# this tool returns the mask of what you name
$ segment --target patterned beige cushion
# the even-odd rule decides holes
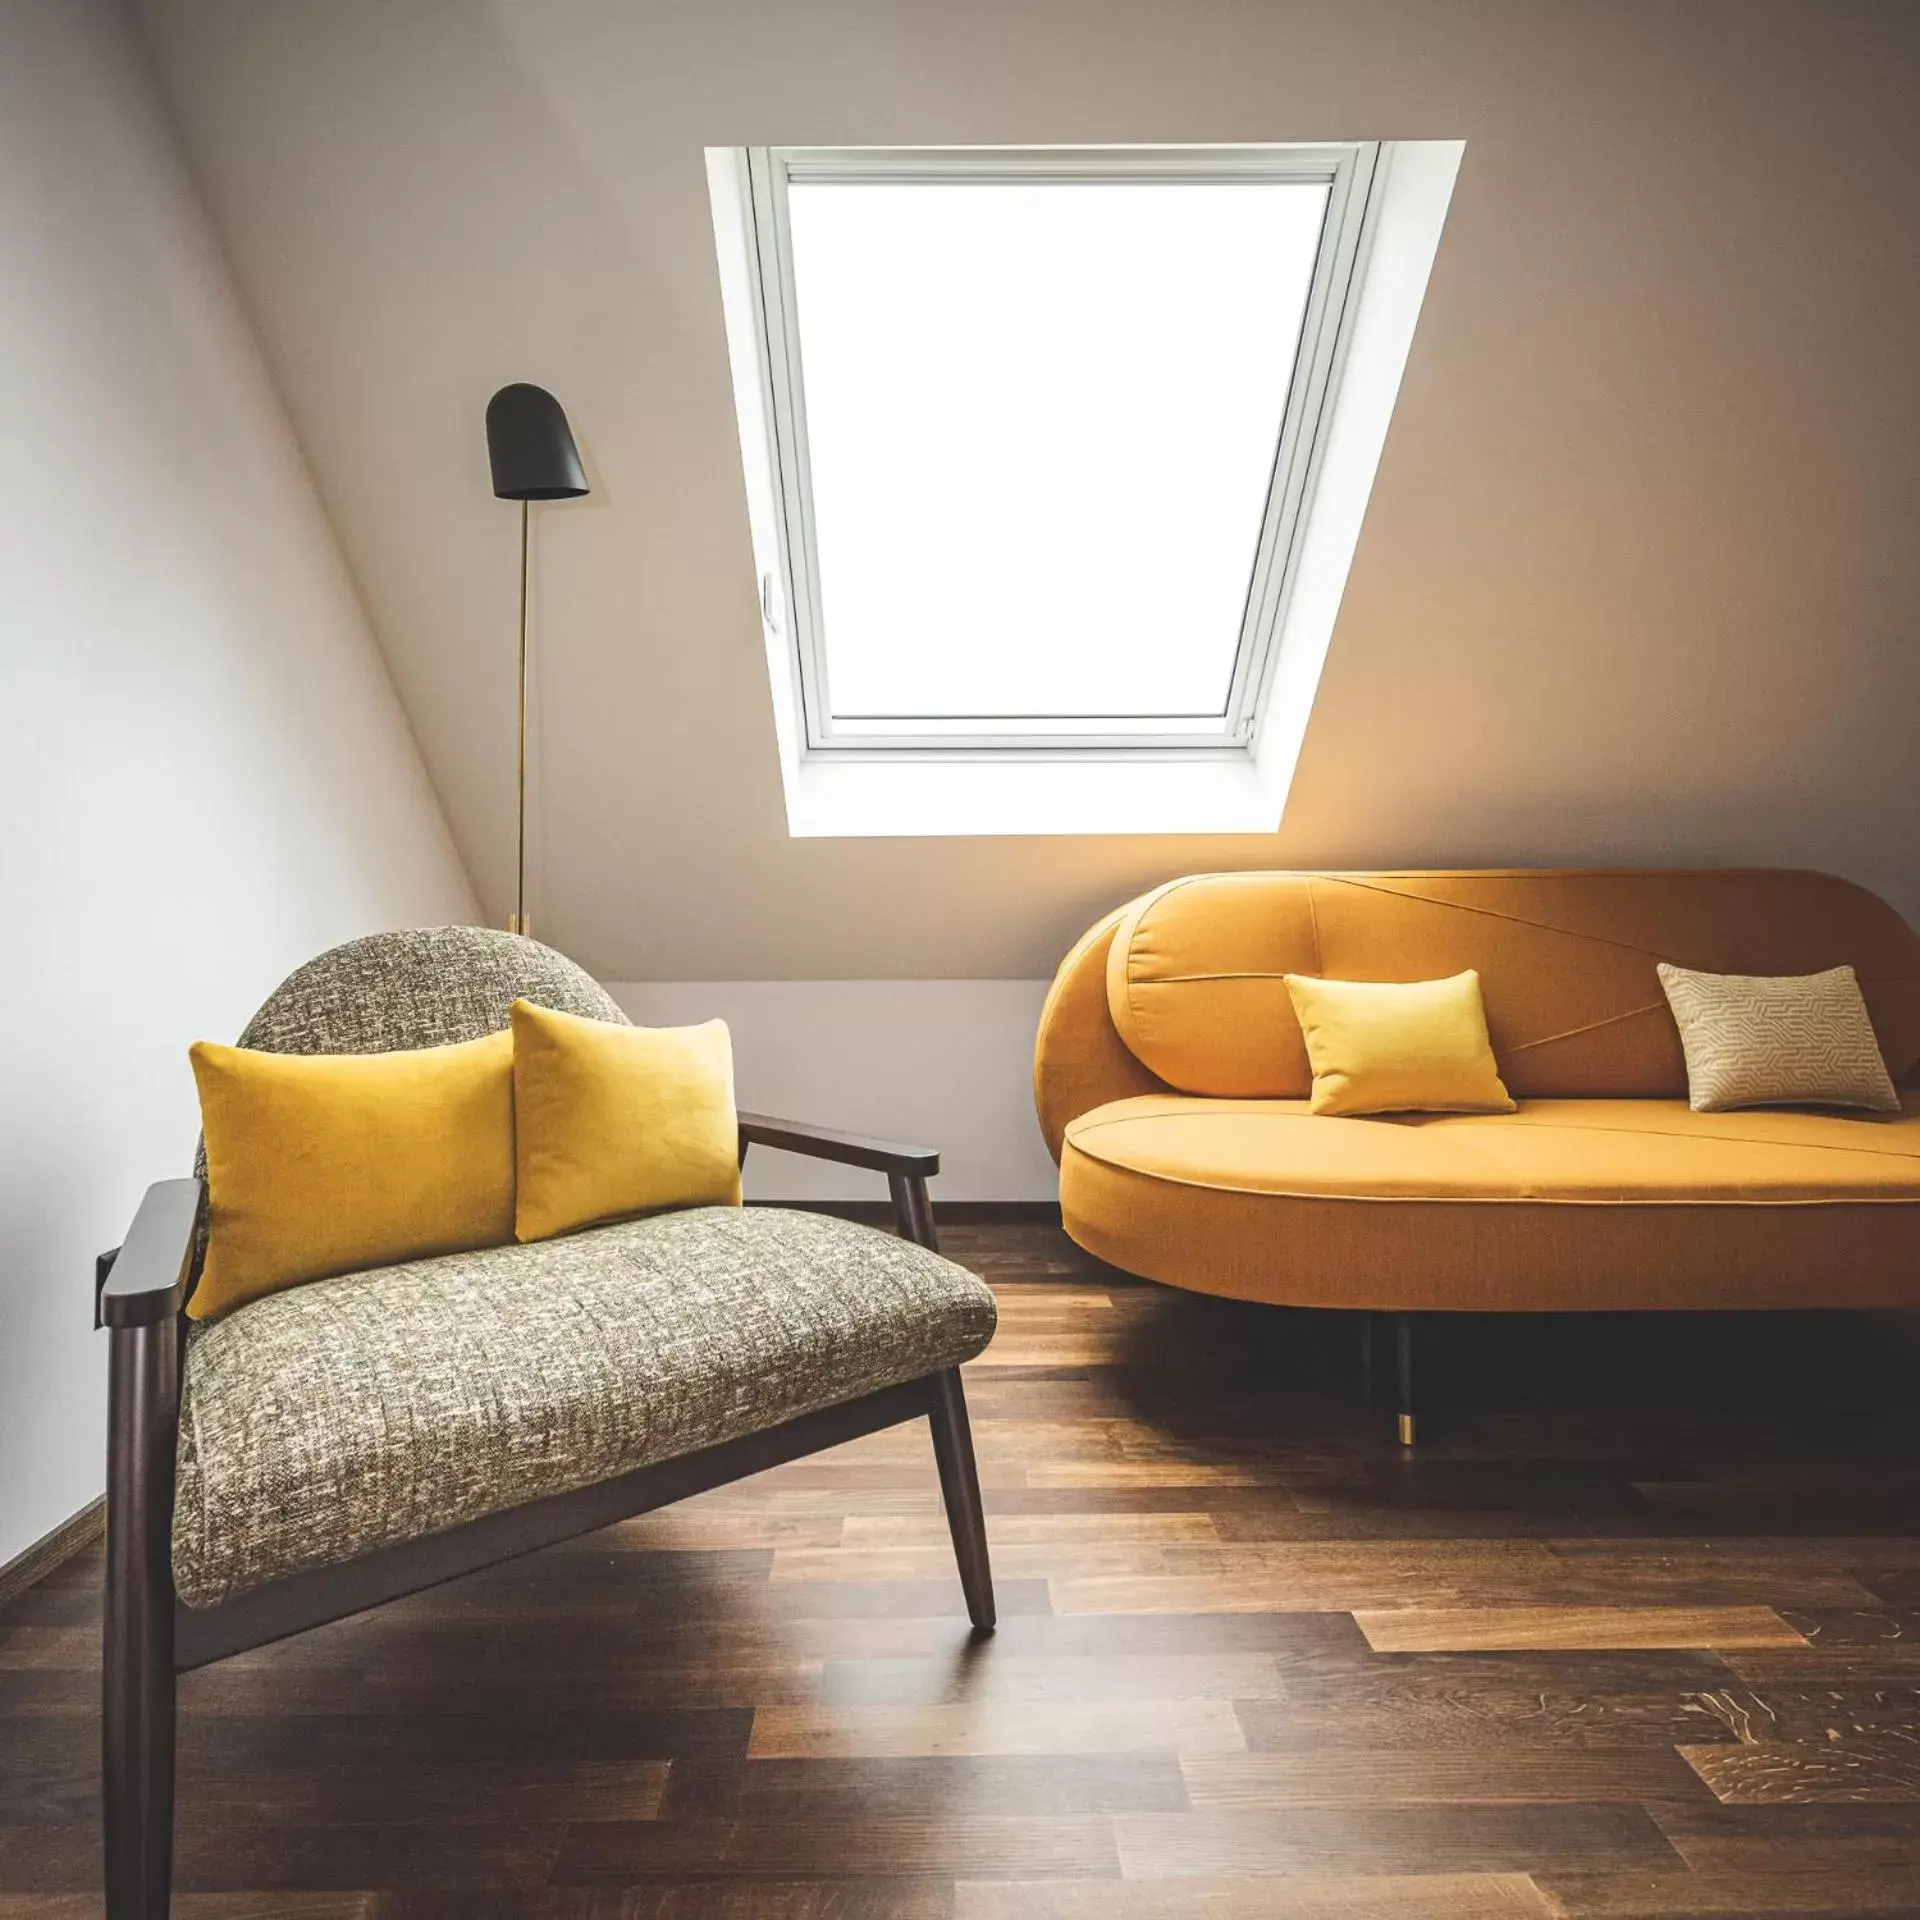
[[[377,1548],[708,1446],[971,1358],[990,1340],[996,1317],[992,1293],[969,1272],[906,1240],[828,1217],[773,1209],[707,1208],[661,1215],[542,1243],[462,1254],[323,1281],[263,1299],[190,1333],[185,1365],[173,1548],[176,1589],[189,1606],[208,1606],[282,1575],[351,1559]]]
[[[1897,1113],[1900,1106],[1851,965],[1809,975],[1772,977],[1712,974],[1660,963],[1657,970],[1680,1031],[1688,1072],[1690,1108],[1703,1113],[1759,1105],[1830,1105]]]

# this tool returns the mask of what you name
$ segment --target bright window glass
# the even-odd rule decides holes
[[[803,179],[785,189],[799,367],[802,371],[823,703],[828,723],[947,722],[946,732],[1007,734],[1025,725],[1223,720],[1228,711],[1254,570],[1330,194],[1324,181],[1256,179]]]

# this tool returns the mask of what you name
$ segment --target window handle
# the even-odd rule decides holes
[[[771,572],[763,572],[760,579],[760,604],[764,623],[770,631],[776,634],[780,633],[781,626],[774,594],[774,580]]]

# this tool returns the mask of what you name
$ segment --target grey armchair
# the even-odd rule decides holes
[[[149,1190],[122,1247],[97,1263],[97,1319],[111,1346],[103,1722],[105,1873],[110,1920],[163,1920],[170,1907],[176,1674],[883,1427],[927,1417],[967,1609],[976,1631],[991,1631],[995,1615],[981,1504],[959,1368],[991,1340],[996,1309],[983,1282],[939,1256],[925,1181],[939,1168],[935,1152],[742,1114],[740,1154],[759,1143],[885,1173],[898,1236],[816,1214],[769,1208],[698,1208],[622,1222],[549,1241],[452,1255],[306,1284],[205,1324],[183,1319],[202,1241],[203,1179],[166,1180]],[[373,1052],[467,1041],[506,1026],[514,998],[609,1022],[626,1018],[601,987],[562,956],[526,938],[482,929],[446,928],[374,936],[334,949],[295,972],[253,1017],[240,1044],[277,1053]]]

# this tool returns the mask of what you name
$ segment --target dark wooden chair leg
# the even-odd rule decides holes
[[[171,1537],[179,1371],[179,1325],[171,1315],[156,1324],[118,1327],[111,1333],[107,1545],[103,1649],[103,1804],[107,1920],[167,1920],[171,1896],[175,1743],[174,1594],[171,1573]]]
[[[1409,1311],[1395,1314],[1395,1334],[1397,1385],[1397,1436],[1401,1446],[1411,1448],[1416,1443],[1416,1407],[1414,1387],[1414,1344],[1416,1315]]]
[[[935,1402],[930,1421],[939,1479],[969,1616],[976,1631],[992,1632],[996,1619],[983,1509],[963,1388],[958,1369],[949,1369],[937,1377]],[[925,1176],[916,1173],[891,1172],[888,1180],[898,1234],[937,1252],[938,1242]]]
[[[1361,1400],[1364,1408],[1370,1410],[1375,1405],[1377,1368],[1375,1326],[1378,1315],[1372,1310],[1361,1310],[1359,1314],[1359,1349]]]
[[[897,1235],[923,1245],[933,1252],[939,1250],[931,1203],[924,1176],[894,1173],[888,1177]]]
[[[989,1633],[997,1624],[983,1509],[969,1422],[959,1371],[951,1368],[937,1377],[935,1403],[930,1419],[938,1473],[961,1582],[971,1622],[976,1630]]]

